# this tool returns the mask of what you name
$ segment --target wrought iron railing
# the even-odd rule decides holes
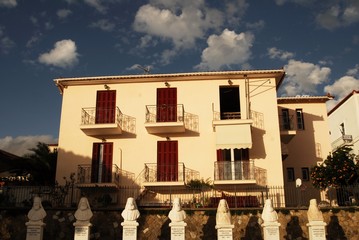
[[[84,165],[78,165],[77,184],[103,183],[112,183],[118,186],[125,185],[129,183],[134,181],[135,177],[134,173],[129,172],[119,168],[116,164],[110,165],[102,164],[96,165],[86,164]]]
[[[162,164],[150,163],[146,163],[145,165],[144,176],[144,182],[188,182],[192,180],[199,179],[200,175],[198,171],[190,169],[185,167],[184,163],[172,164]]]
[[[282,131],[295,130],[293,117],[295,116],[293,115],[279,115],[280,129]]]
[[[119,125],[123,131],[124,131],[135,134],[136,126],[136,119],[133,117],[123,114],[119,108],[117,107],[114,109],[98,109],[94,107],[90,107],[92,108],[82,108],[81,120],[81,124],[84,125],[90,125],[108,123],[115,123]],[[96,121],[96,114],[100,114],[98,113],[101,112],[101,122]],[[115,110],[115,115],[114,113]]]
[[[266,183],[266,170],[254,166],[254,160],[249,160],[247,161],[216,161],[214,164],[214,173],[215,171],[214,178],[216,180],[255,180],[262,185]]]
[[[213,120],[216,121],[222,120],[226,120],[241,119],[241,112],[223,112],[213,111]]]
[[[164,104],[162,105],[146,105],[146,123],[169,122],[183,122],[185,126],[185,128],[192,131],[197,131],[198,133],[199,127],[199,119],[197,115],[191,113],[185,112],[183,104],[173,105],[168,105]]]
[[[333,150],[337,149],[344,146],[352,144],[353,140],[352,135],[343,135],[337,139],[333,142],[331,144]]]

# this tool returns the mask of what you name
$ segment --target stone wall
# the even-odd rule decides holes
[[[339,209],[322,209],[324,219],[327,224],[328,239],[338,239],[359,240],[359,208],[343,208]],[[138,239],[148,240],[161,239],[170,239],[170,229],[168,225],[170,221],[167,216],[170,209],[140,209],[141,215],[138,220],[139,224],[138,231]],[[91,229],[91,239],[112,240],[117,240],[122,238],[122,230],[121,223],[123,220],[121,216],[122,209],[115,210],[93,210],[94,215],[91,221],[93,225]],[[187,223],[186,232],[186,239],[216,239],[215,221],[216,209],[185,209],[187,216],[185,222]],[[251,240],[262,239],[261,222],[260,214],[263,209],[232,209],[232,222],[234,226],[233,238],[240,240]],[[44,240],[72,240],[74,235],[74,229],[73,225],[74,219],[73,214],[76,209],[66,210],[47,210],[47,215],[44,221],[46,224],[44,231]],[[280,224],[280,229],[281,239],[308,239],[308,231],[306,225],[308,222],[306,209],[298,209],[296,210],[286,209],[277,210]],[[20,209],[8,210],[0,210],[0,240],[24,240],[26,237],[26,230],[25,223],[29,209]]]

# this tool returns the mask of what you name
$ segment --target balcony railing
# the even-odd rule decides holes
[[[256,180],[256,183],[260,185],[264,185],[266,181],[266,170],[261,168],[255,167],[252,159],[247,161],[218,161],[214,163],[214,168],[215,172],[214,177],[215,181],[232,180]]]
[[[216,121],[222,120],[226,120],[241,119],[241,112],[221,112],[213,111],[213,120]]]
[[[85,125],[108,124],[117,124],[121,129],[123,131],[135,134],[136,126],[136,119],[133,117],[123,114],[117,106],[116,109],[97,109],[94,107],[90,107],[92,108],[82,108],[81,121],[81,125]],[[96,114],[100,114],[101,116],[96,115]]]
[[[198,171],[193,170],[185,167],[184,163],[180,163],[172,165],[159,164],[153,163],[146,163],[145,165],[144,176],[145,174],[144,181],[147,182],[188,182],[192,180],[199,179],[200,176]]]
[[[351,145],[353,141],[352,135],[343,135],[337,139],[333,142],[332,143],[331,145],[333,150],[337,149],[344,146]]]
[[[134,173],[129,172],[121,169],[115,164],[111,165],[102,164],[96,165],[87,164],[85,165],[79,165],[78,168],[77,180],[77,184],[84,185],[93,184],[100,185],[102,184],[107,186],[110,185],[114,185],[117,187],[124,185],[128,185],[134,181],[135,177]]]
[[[282,131],[284,131],[295,130],[294,123],[293,119],[294,115],[279,115],[280,129]]]
[[[164,104],[159,106],[157,105],[146,105],[146,123],[179,123],[183,124],[185,129],[192,131],[198,132],[199,128],[199,119],[197,115],[186,112],[184,108],[183,104],[173,105],[168,105]]]

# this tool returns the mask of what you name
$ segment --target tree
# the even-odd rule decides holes
[[[358,180],[359,165],[354,163],[355,155],[350,153],[352,149],[348,147],[342,147],[337,150],[327,157],[327,158],[322,164],[318,166],[314,166],[311,171],[311,180],[314,187],[321,189],[325,189],[329,187],[337,188],[351,185]]]
[[[57,152],[51,152],[47,144],[39,142],[35,148],[28,149],[34,153],[23,155],[27,163],[26,169],[30,175],[30,180],[33,184],[44,185],[54,185],[55,183],[56,168],[57,160]]]

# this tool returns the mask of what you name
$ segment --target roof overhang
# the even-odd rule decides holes
[[[284,69],[277,69],[275,70],[255,70],[233,71],[202,72],[181,73],[161,74],[148,74],[130,75],[108,76],[81,77],[69,78],[60,78],[54,79],[55,83],[59,89],[62,94],[64,89],[69,86],[90,85],[110,84],[111,83],[117,84],[122,83],[136,83],[157,82],[172,81],[170,82],[179,81],[190,81],[228,79],[243,79],[274,78],[276,81],[277,89],[284,78],[285,74]]]

